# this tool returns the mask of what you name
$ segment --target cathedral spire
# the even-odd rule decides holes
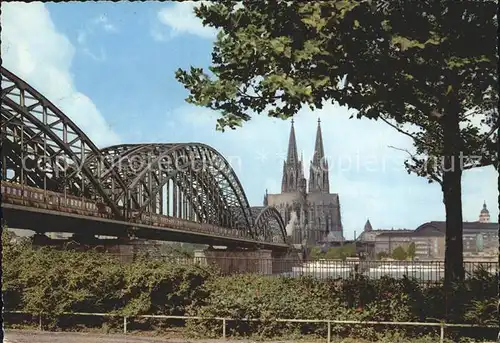
[[[294,121],[292,118],[291,125],[291,129],[290,133],[288,146],[287,161],[288,164],[294,164],[298,162],[298,157],[296,141],[294,126]]]
[[[328,163],[325,157],[324,150],[322,135],[321,125],[321,121],[318,117],[318,122],[315,145],[314,153],[310,168],[309,191],[312,192],[318,192],[329,193]]]
[[[326,156],[324,156],[324,151],[322,135],[321,126],[321,121],[318,117],[318,123],[316,137],[314,154],[313,161],[318,165],[320,164],[322,159]]]
[[[283,169],[282,188],[282,192],[296,192],[299,190],[300,182],[303,176],[302,163],[298,158],[298,154],[295,134],[294,125],[294,120],[292,119],[288,146],[287,157],[286,161],[284,162]]]

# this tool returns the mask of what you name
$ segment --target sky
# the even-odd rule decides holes
[[[2,4],[2,53],[3,65],[33,86],[61,109],[100,147],[123,143],[160,142],[202,142],[215,148],[231,162],[252,206],[262,205],[265,189],[270,193],[280,193],[283,161],[285,157],[291,122],[269,118],[264,115],[256,116],[241,128],[222,133],[215,130],[217,113],[184,102],[188,93],[174,77],[175,70],[192,66],[207,68],[211,62],[211,54],[216,32],[202,24],[193,14],[195,3],[119,2],[13,3]],[[411,140],[383,123],[364,119],[348,119],[353,112],[335,105],[329,105],[320,110],[302,109],[294,119],[299,153],[303,152],[307,176],[313,152],[317,120],[321,119],[325,149],[330,165],[330,189],[340,197],[342,219],[346,238],[351,238],[356,230],[359,235],[368,217],[374,229],[401,228],[414,229],[424,222],[445,219],[445,213],[440,186],[405,171],[403,164],[407,154],[392,147],[412,150]],[[465,221],[476,221],[485,200],[493,220],[498,217],[498,197],[497,172],[491,167],[467,171],[463,178],[463,212]]]

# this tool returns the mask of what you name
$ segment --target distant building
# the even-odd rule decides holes
[[[472,254],[490,251],[497,254],[498,246],[498,223],[466,222],[463,225],[463,250],[464,254]],[[433,237],[443,248],[439,255],[444,257],[444,252],[446,228],[446,223],[436,221],[423,224],[415,230],[415,234],[419,235],[426,234],[430,237]]]
[[[381,229],[373,230],[372,226],[369,220],[370,219],[368,219],[364,227],[364,229],[362,233],[357,237],[357,241],[364,242],[375,242],[377,237],[383,234],[390,234],[407,233],[412,232],[415,230],[405,229]]]
[[[415,243],[416,257],[425,259],[426,258],[440,259],[444,258],[445,250],[446,222],[440,221],[433,221],[422,224],[414,230],[373,230],[369,221],[366,222],[364,232],[359,236],[358,240],[365,243],[373,243],[374,247],[373,251],[375,256],[382,252],[391,253],[396,248],[401,246],[406,249],[411,243]],[[491,223],[489,213],[485,203],[484,203],[477,222],[463,222],[463,246],[464,256],[468,256],[493,254],[497,254],[498,248],[498,223]]]
[[[315,245],[325,241],[340,241],[344,240],[341,220],[339,194],[330,193],[328,162],[325,157],[320,122],[318,119],[317,133],[313,158],[310,165],[309,180],[308,185],[304,173],[302,157],[299,161],[297,149],[294,126],[292,122],[289,140],[287,158],[283,165],[282,188],[280,194],[266,194],[264,198],[264,206],[273,206],[279,211],[285,223],[291,231],[292,243],[299,244],[305,243]]]
[[[479,220],[480,223],[489,223],[490,221],[490,215],[485,202],[483,204],[483,208],[480,213]]]
[[[415,256],[419,258],[441,258],[444,254],[444,236],[440,233],[432,231],[430,233],[427,229],[421,230],[422,226],[414,230],[400,230],[392,232],[386,232],[382,233],[376,237],[375,246],[375,254],[377,255],[383,252],[390,254],[398,247],[403,247],[406,251],[411,243],[415,243]]]

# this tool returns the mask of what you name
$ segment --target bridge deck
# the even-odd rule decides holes
[[[273,250],[281,250],[289,248],[287,244],[276,242],[266,242],[255,239],[243,230],[231,229],[154,214],[144,214],[138,218],[127,220],[117,220],[107,211],[100,211],[98,206],[92,201],[88,199],[72,197],[66,197],[62,194],[29,187],[7,183],[2,183],[3,209],[7,225],[22,229],[27,229],[42,233],[47,232],[65,232],[69,233],[125,237],[132,237],[155,240],[186,242],[201,244],[219,245],[243,247],[256,247]],[[56,193],[56,198],[48,196],[44,192],[52,196]]]

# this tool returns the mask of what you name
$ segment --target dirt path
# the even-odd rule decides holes
[[[103,334],[85,333],[59,332],[53,332],[29,330],[11,330],[7,329],[5,334],[4,343],[255,343],[255,341],[233,340],[196,340],[164,338],[117,334],[107,335]],[[305,341],[283,341],[265,342],[268,343],[312,343]],[[315,343],[324,343],[326,340],[317,340]]]
[[[4,341],[6,343],[190,343],[189,340],[158,338],[116,334],[110,335],[100,334],[84,333],[35,331],[21,330],[6,330]],[[202,343],[210,342],[214,343],[223,342],[214,340],[212,341],[206,341]]]
[[[248,343],[253,341],[231,340],[191,340],[175,339],[161,338],[138,336],[118,334],[107,335],[103,334],[82,333],[62,332],[53,332],[25,330],[6,330],[4,341],[6,343]],[[282,341],[278,343],[288,343]]]

